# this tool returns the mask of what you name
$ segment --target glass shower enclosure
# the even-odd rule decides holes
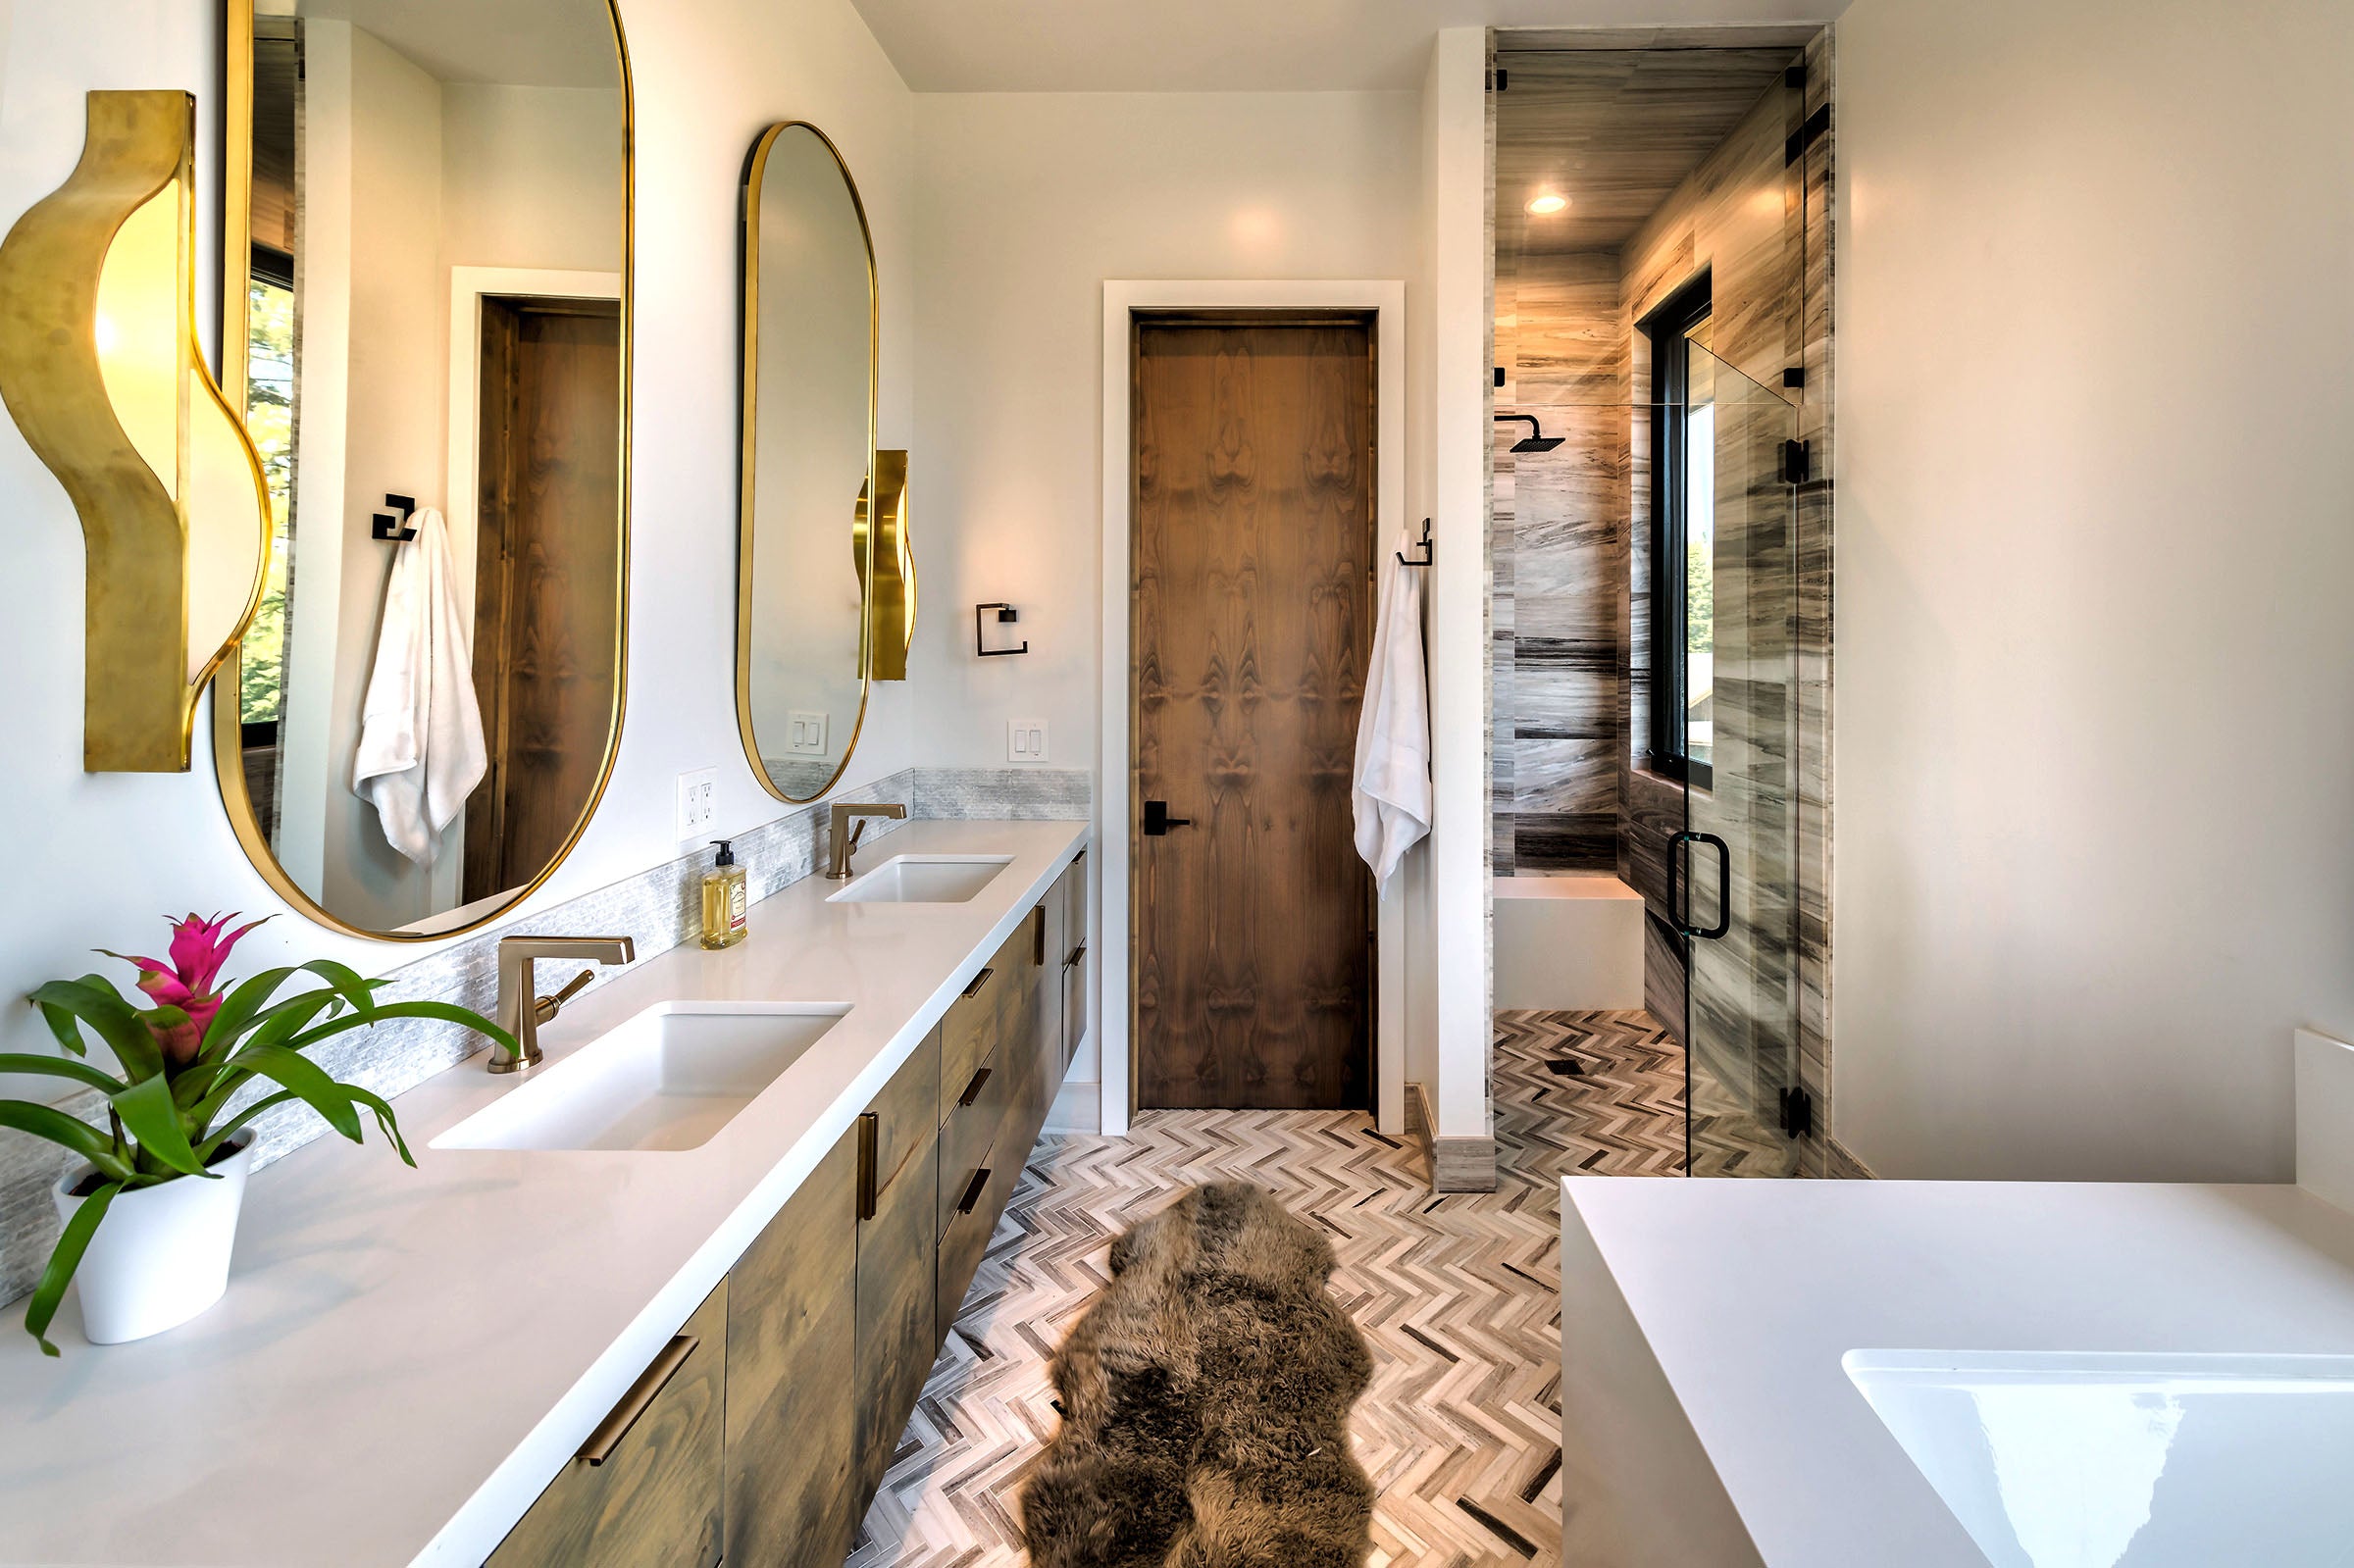
[[[1673,946],[1683,960],[1682,1037],[1685,1046],[1687,1172],[1695,1177],[1818,1176],[1820,1140],[1806,1137],[1811,1109],[1801,1071],[1798,877],[1799,759],[1797,483],[1806,477],[1796,407],[1687,336],[1654,350],[1684,355],[1681,366],[1654,368],[1651,402],[1635,410],[1634,549],[1651,551],[1653,570],[1635,576],[1655,585],[1633,639],[1634,705],[1647,708],[1651,767],[1636,770],[1634,784],[1660,793],[1663,881]]]

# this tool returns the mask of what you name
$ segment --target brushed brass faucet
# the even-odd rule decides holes
[[[497,946],[498,971],[496,1022],[517,1039],[518,1049],[513,1055],[493,1047],[486,1068],[493,1074],[523,1073],[539,1064],[543,1057],[537,1040],[537,1027],[554,1020],[563,1005],[592,979],[594,971],[585,969],[553,995],[535,995],[535,960],[541,958],[579,958],[612,966],[635,961],[634,939],[628,936],[568,936],[520,935],[502,938]]]
[[[905,819],[906,807],[896,803],[835,802],[830,808],[830,859],[825,876],[831,880],[846,880],[851,876],[850,860],[866,826],[866,818]]]

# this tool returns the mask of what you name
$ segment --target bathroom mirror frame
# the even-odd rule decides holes
[[[766,766],[753,718],[751,688],[759,349],[759,204],[768,158],[779,137],[794,128],[809,131],[833,159],[849,196],[865,255],[868,287],[867,420],[867,492],[871,498],[876,475],[879,409],[879,286],[870,222],[859,188],[838,145],[816,124],[793,119],[772,124],[761,132],[748,154],[741,192],[742,277],[742,380],[736,692],[740,736],[755,779],[772,797],[795,806],[820,800],[839,784],[855,752],[872,693],[871,644],[875,600],[873,535],[859,514],[868,502],[860,497],[856,510],[844,504],[844,535],[864,541],[866,557],[859,565],[859,634],[855,657],[860,689],[858,711],[841,760],[823,785],[806,795],[793,795],[776,782]]]
[[[621,101],[622,256],[620,278],[617,557],[612,704],[606,739],[592,785],[575,823],[543,866],[509,897],[471,921],[421,932],[374,930],[341,919],[299,885],[281,864],[252,807],[243,768],[240,709],[241,642],[232,641],[212,677],[214,771],[224,807],[242,849],[273,891],[313,922],[347,936],[397,943],[440,941],[482,929],[505,917],[537,890],[569,857],[592,820],[611,779],[626,714],[630,619],[635,254],[635,91],[627,36],[617,0],[603,0],[612,31]],[[222,244],[219,385],[230,409],[243,408],[247,394],[245,357],[230,351],[249,335],[246,290],[232,283],[247,277],[251,264],[254,0],[223,0]]]

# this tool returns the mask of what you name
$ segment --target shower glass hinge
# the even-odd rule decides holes
[[[1785,1138],[1796,1139],[1810,1136],[1814,1128],[1814,1103],[1810,1091],[1803,1087],[1789,1087],[1781,1089],[1778,1094],[1780,1129]]]
[[[1809,482],[1812,478],[1811,467],[1811,443],[1803,440],[1784,440],[1780,446],[1782,479],[1785,483],[1798,484]]]

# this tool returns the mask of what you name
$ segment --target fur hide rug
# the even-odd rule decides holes
[[[1119,1239],[1110,1251],[1113,1278],[1056,1354],[1051,1368],[1063,1423],[1025,1487],[1021,1511],[1033,1568],[1356,1568],[1369,1552],[1373,1487],[1348,1447],[1348,1411],[1371,1380],[1371,1357],[1358,1332],[1323,1292],[1336,1261],[1327,1239],[1253,1186],[1225,1182],[1195,1189]]]

